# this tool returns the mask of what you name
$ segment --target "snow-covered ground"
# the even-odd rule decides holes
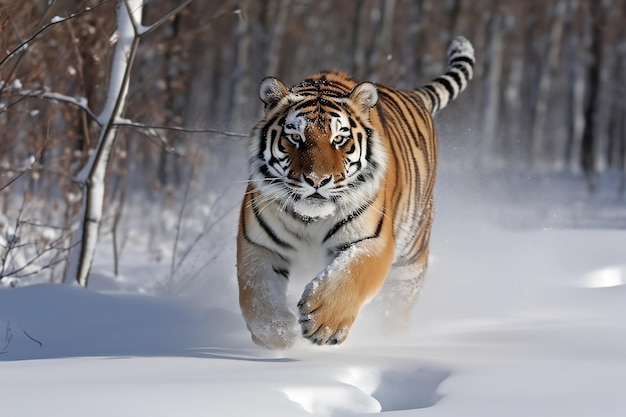
[[[626,411],[626,229],[569,229],[505,227],[493,219],[510,219],[516,215],[483,208],[470,192],[457,192],[444,177],[438,186],[438,214],[432,242],[432,261],[425,286],[412,315],[411,327],[403,334],[385,334],[369,329],[368,310],[360,317],[345,345],[317,348],[303,343],[286,352],[272,352],[253,346],[238,310],[234,270],[234,211],[217,242],[224,251],[191,283],[174,292],[176,282],[154,282],[170,268],[167,262],[158,263],[130,240],[122,256],[122,275],[113,278],[108,238],[101,243],[88,290],[72,286],[45,284],[0,289],[0,417],[186,416],[348,416],[378,413],[397,416],[624,417]],[[200,255],[188,257],[189,272],[205,263]]]

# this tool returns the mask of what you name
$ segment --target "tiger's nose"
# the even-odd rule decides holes
[[[320,188],[330,182],[333,176],[327,174],[319,175],[313,173],[305,174],[304,177],[305,182],[316,189]]]

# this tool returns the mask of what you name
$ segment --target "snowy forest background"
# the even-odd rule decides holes
[[[120,127],[107,174],[103,219],[99,229],[116,275],[120,263],[135,261],[121,255],[128,247],[165,266],[157,277],[166,290],[176,291],[200,277],[222,252],[233,248],[238,203],[247,174],[243,152],[245,138],[262,111],[257,92],[260,79],[273,74],[290,85],[317,71],[332,68],[345,69],[359,79],[406,88],[420,85],[444,71],[446,46],[451,37],[461,33],[473,42],[477,58],[475,77],[467,91],[436,119],[442,147],[441,169],[443,185],[499,208],[495,219],[511,226],[530,225],[626,227],[622,201],[626,182],[626,2],[605,0],[506,1],[484,0],[356,0],[336,2],[328,0],[193,1],[140,41],[130,77],[128,100],[124,118],[136,123]],[[105,103],[115,45],[116,1],[35,0],[0,2],[0,203],[0,284],[63,281],[81,202],[81,191],[74,179],[94,148],[99,128],[79,104],[86,103],[98,114]],[[185,1],[146,1],[141,19],[144,25],[156,22]],[[54,94],[76,98],[76,102],[58,100]]]

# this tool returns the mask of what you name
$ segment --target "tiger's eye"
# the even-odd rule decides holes
[[[350,138],[350,136],[336,136],[333,140],[334,145],[338,147],[340,147],[346,144]]]
[[[303,140],[300,134],[295,133],[293,134],[285,134],[286,139],[292,144],[297,147],[298,147],[302,144]]]

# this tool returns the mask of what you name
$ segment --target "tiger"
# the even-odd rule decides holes
[[[334,345],[344,342],[362,307],[374,298],[387,301],[381,315],[398,323],[406,322],[422,285],[428,262],[430,233],[434,214],[433,194],[438,156],[438,143],[432,116],[458,96],[472,78],[475,60],[473,46],[466,38],[459,36],[451,41],[447,50],[448,68],[444,74],[417,89],[405,91],[371,82],[357,82],[346,73],[335,70],[318,73],[289,88],[277,78],[267,77],[260,82],[259,96],[264,105],[264,116],[253,129],[247,144],[248,182],[241,206],[237,239],[237,276],[240,309],[254,343],[270,349],[287,349],[303,338],[317,345]],[[304,277],[304,288],[300,299],[290,300],[288,290],[297,269],[308,262],[313,264],[311,276]]]

